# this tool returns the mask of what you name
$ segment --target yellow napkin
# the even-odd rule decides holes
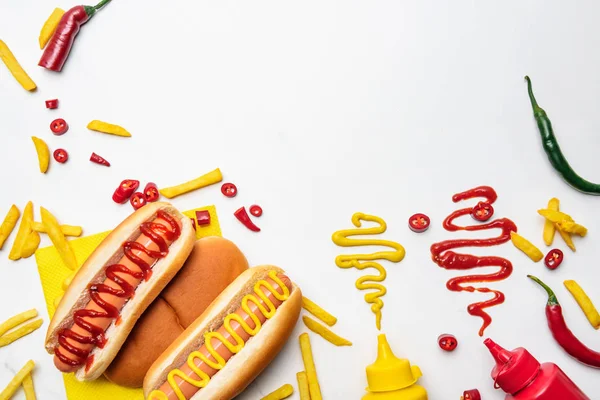
[[[143,394],[141,389],[132,389],[119,386],[110,382],[103,377],[93,382],[81,382],[75,379],[74,374],[63,374],[64,382],[68,400],[108,399],[113,400],[143,400]],[[51,319],[55,311],[54,300],[64,293],[62,286],[64,280],[72,273],[64,264],[55,248],[53,246],[40,249],[35,253],[36,260],[49,315]],[[79,266],[83,264],[86,259],[110,232],[105,232],[70,241]],[[211,224],[203,227],[196,226],[196,238],[211,236],[221,236],[221,231],[215,207],[209,206],[183,212],[184,215],[195,219],[195,211],[208,210],[211,218]]]

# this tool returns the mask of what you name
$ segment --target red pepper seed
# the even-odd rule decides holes
[[[54,99],[50,100],[46,100],[45,102],[47,110],[48,109],[54,109],[58,108],[58,99]]]
[[[258,205],[252,205],[249,209],[250,212],[253,216],[258,217],[262,216],[263,212],[262,208]]]
[[[221,193],[227,197],[232,198],[236,196],[237,194],[237,188],[235,184],[231,183],[224,183],[221,187]]]
[[[65,163],[68,159],[68,153],[63,149],[58,149],[53,152],[53,158],[59,163]]]
[[[50,128],[53,133],[53,134],[58,135],[56,136],[62,135],[68,131],[69,127],[65,120],[63,119],[54,119],[50,125]]]
[[[454,335],[448,334],[443,334],[438,337],[438,344],[439,346],[442,350],[450,352],[455,350],[458,344],[458,342]]]

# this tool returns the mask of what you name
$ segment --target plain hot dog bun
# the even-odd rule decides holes
[[[269,364],[281,350],[295,327],[301,309],[302,293],[293,282],[289,297],[278,307],[274,315],[263,324],[259,332],[248,340],[240,351],[228,360],[224,368],[218,371],[210,380],[207,386],[199,390],[190,399],[195,400],[229,400],[240,394]],[[243,297],[253,292],[255,283],[268,277],[269,272],[273,270],[280,274],[285,272],[279,268],[272,266],[260,266],[248,269],[222,292],[200,317],[179,336],[150,368],[144,380],[144,394],[147,399],[153,390],[160,388],[166,382],[169,372],[185,363],[190,353],[197,350],[204,344],[204,333],[218,330],[223,324],[225,317],[239,308]]]
[[[141,317],[117,356],[106,371],[105,376],[111,381],[121,386],[134,387],[142,387],[144,377],[151,366],[181,333],[198,318],[221,292],[242,273],[248,269],[248,262],[238,247],[229,240],[219,237],[207,237],[197,241],[192,252],[183,267]]]
[[[61,300],[49,325],[45,345],[47,351],[52,355],[58,344],[58,334],[63,329],[73,328],[73,315],[76,310],[83,309],[90,301],[88,286],[92,283],[101,283],[106,279],[105,268],[123,257],[123,243],[129,240],[135,240],[141,233],[139,228],[142,223],[154,220],[158,211],[163,210],[179,221],[181,234],[169,247],[167,255],[156,262],[152,268],[152,275],[148,281],[143,281],[136,287],[134,297],[125,303],[119,313],[120,321],[118,325],[111,323],[105,332],[107,342],[103,348],[96,347],[91,351],[92,361],[88,366],[83,365],[74,373],[78,380],[93,380],[101,376],[116,355],[140,316],[181,268],[192,250],[195,240],[195,233],[190,220],[168,203],[157,202],[148,204],[133,213],[111,232],[89,257],[76,274]]]

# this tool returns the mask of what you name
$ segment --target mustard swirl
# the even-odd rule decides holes
[[[376,317],[376,326],[378,330],[381,329],[381,310],[384,304],[381,298],[387,293],[386,288],[377,282],[383,282],[387,275],[386,271],[383,266],[373,260],[387,260],[396,263],[401,261],[405,255],[405,249],[398,243],[386,240],[368,239],[350,239],[350,236],[383,234],[386,230],[388,226],[382,218],[361,213],[355,213],[352,217],[352,222],[355,227],[361,228],[362,221],[374,222],[379,225],[370,228],[339,230],[332,235],[332,239],[335,244],[342,247],[369,246],[384,246],[394,249],[394,251],[382,251],[370,254],[338,255],[335,260],[336,265],[341,268],[356,268],[359,270],[370,268],[376,269],[380,275],[366,275],[359,278],[356,282],[357,289],[362,290],[375,290],[364,295],[366,303],[371,304],[371,309]]]
[[[227,361],[215,350],[211,340],[215,339],[221,342],[231,353],[236,354],[240,352],[246,343],[231,326],[231,320],[236,321],[249,336],[255,336],[260,330],[262,326],[260,319],[250,308],[248,303],[253,302],[264,317],[268,320],[274,316],[277,308],[263,291],[261,287],[272,293],[277,300],[283,302],[289,298],[290,292],[287,286],[279,279],[275,270],[271,270],[267,275],[284,291],[281,295],[267,280],[259,280],[254,286],[254,294],[247,294],[242,300],[241,309],[249,315],[254,324],[254,329],[240,316],[234,312],[225,317],[223,325],[236,344],[233,344],[217,331],[204,333],[204,343],[210,355],[216,362],[207,357],[199,351],[195,351],[189,354],[187,361],[188,367],[201,379],[195,379],[185,374],[180,369],[174,369],[167,375],[167,380],[179,400],[187,400],[175,380],[175,376],[188,383],[200,389],[206,387],[211,377],[199,368],[194,361],[198,359],[213,369],[218,371],[224,368]],[[168,396],[160,390],[155,390],[150,393],[149,400],[168,400]],[[262,299],[264,305],[260,302],[258,298]]]

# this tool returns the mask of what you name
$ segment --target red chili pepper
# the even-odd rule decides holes
[[[58,99],[54,99],[50,100],[46,100],[45,102],[47,110],[48,109],[54,109],[58,108]]]
[[[136,192],[130,197],[130,202],[134,209],[136,210],[142,207],[147,204],[146,198],[144,194],[141,192]]]
[[[455,336],[450,334],[443,334],[438,337],[438,344],[441,349],[445,351],[451,352],[455,350],[457,348],[458,342]]]
[[[224,183],[221,187],[221,193],[227,197],[232,198],[236,196],[237,194],[237,188],[235,184],[231,183]]]
[[[159,190],[158,189],[155,183],[149,182],[145,187],[143,192],[146,197],[147,202],[154,202],[158,200],[160,196]]]
[[[210,214],[208,210],[202,210],[200,211],[196,211],[196,220],[198,224],[198,226],[201,226],[210,225],[211,221],[211,219]]]
[[[95,6],[76,6],[67,11],[61,19],[52,37],[46,47],[38,65],[53,71],[60,72],[64,65],[72,47],[74,40],[83,24],[89,20],[96,12],[112,0],[103,0]]]
[[[561,264],[563,260],[564,256],[563,252],[559,249],[554,249],[550,251],[549,251],[547,255],[545,257],[544,262],[547,268],[551,270],[558,268]]]
[[[591,367],[600,368],[600,353],[593,350],[584,345],[581,341],[578,340],[566,324],[561,307],[554,292],[545,284],[541,280],[531,275],[527,276],[533,280],[544,288],[548,295],[548,299],[546,307],[546,315],[549,328],[554,338],[561,347],[570,355],[582,363]]]
[[[95,163],[109,167],[110,167],[110,163],[106,160],[100,156],[93,152],[89,160]]]
[[[53,156],[56,161],[60,163],[65,163],[68,159],[68,153],[63,149],[58,149],[54,151]]]
[[[252,205],[249,210],[252,215],[256,217],[258,217],[262,216],[263,212],[262,208],[258,205]]]
[[[251,220],[250,217],[247,212],[245,207],[242,207],[235,211],[234,216],[245,226],[250,230],[254,232],[259,232],[260,228],[255,225]]]
[[[476,389],[472,389],[470,390],[464,391],[462,396],[461,399],[462,400],[481,400],[481,396],[480,392]]]
[[[50,128],[53,133],[58,136],[62,135],[68,131],[69,127],[65,120],[63,119],[54,119],[50,125]]]
[[[483,222],[487,221],[493,216],[494,210],[493,206],[487,202],[480,202],[473,207],[471,214],[474,219],[478,221]]]
[[[409,228],[413,231],[417,233],[421,233],[425,231],[429,228],[430,224],[430,218],[426,215],[421,213],[417,213],[410,217],[408,222]]]
[[[112,199],[117,203],[121,204],[125,203],[138,188],[140,183],[138,180],[124,179],[120,184],[113,194]]]

